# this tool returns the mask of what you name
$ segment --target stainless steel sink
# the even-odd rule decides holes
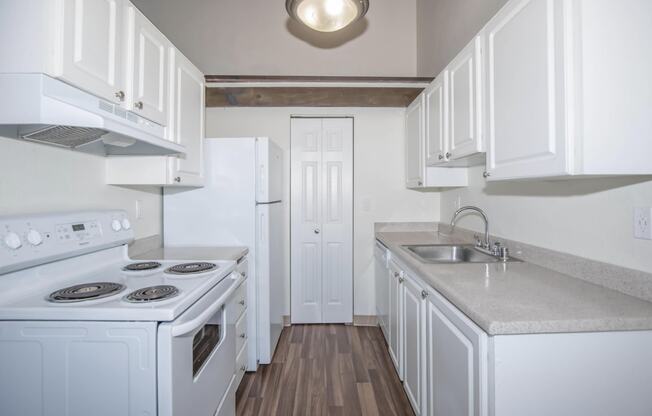
[[[476,249],[474,245],[404,245],[403,247],[423,262],[428,263],[444,263],[448,264],[467,263],[495,263],[505,261],[498,257],[484,253]],[[519,260],[510,257],[506,261],[510,262]]]

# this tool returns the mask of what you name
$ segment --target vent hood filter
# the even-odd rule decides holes
[[[100,140],[102,136],[106,135],[109,131],[97,128],[90,128],[70,126],[50,125],[41,127],[35,130],[31,129],[20,129],[18,134],[20,138],[35,142],[73,149]]]

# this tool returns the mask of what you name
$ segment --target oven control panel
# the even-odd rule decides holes
[[[0,217],[0,274],[57,260],[101,249],[128,243],[133,239],[133,231],[126,212],[117,210],[109,211],[87,211],[47,215],[12,216]]]

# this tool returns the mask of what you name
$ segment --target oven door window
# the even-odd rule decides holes
[[[200,330],[195,335],[193,339],[193,377],[196,377],[215,349],[216,349],[223,337],[223,327],[221,323],[208,323]]]

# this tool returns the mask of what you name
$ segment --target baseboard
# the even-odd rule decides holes
[[[354,315],[352,326],[378,326],[378,321],[376,315]],[[286,327],[291,326],[291,319],[289,315],[285,315],[283,318],[284,326]],[[346,325],[351,325],[350,323]]]
[[[373,315],[354,315],[353,320],[353,325],[356,326],[377,326],[378,324],[377,316]]]

